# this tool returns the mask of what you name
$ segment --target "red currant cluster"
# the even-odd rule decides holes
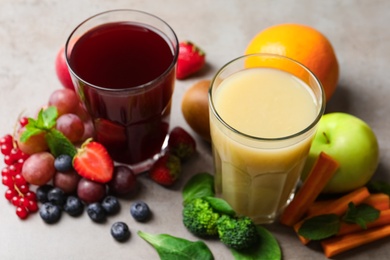
[[[0,139],[1,152],[4,156],[4,163],[7,165],[1,170],[2,179],[2,183],[8,188],[5,193],[5,198],[13,204],[16,208],[16,214],[20,219],[24,219],[28,217],[29,213],[37,212],[38,210],[37,198],[35,193],[29,189],[29,183],[27,183],[22,174],[22,169],[24,161],[28,158],[28,155],[24,153],[18,148],[13,139],[12,135],[8,134]]]

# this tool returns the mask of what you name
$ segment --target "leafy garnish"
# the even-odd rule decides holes
[[[243,250],[237,251],[239,250],[230,249],[233,255],[235,260],[254,260],[261,259],[274,260],[278,260],[282,259],[281,249],[277,240],[268,230],[261,226],[256,226],[257,231],[259,236],[259,240],[258,244],[254,246],[249,249]]]
[[[51,106],[47,108],[40,110],[36,119],[32,118],[28,118],[28,123],[25,128],[27,129],[22,133],[20,140],[23,142],[25,142],[31,137],[45,132],[45,138],[48,145],[51,153],[56,157],[61,154],[65,154],[69,155],[73,157],[77,153],[76,149],[72,143],[60,132],[55,128],[57,117],[58,119],[58,112],[56,107]]]
[[[376,180],[371,180],[367,185],[367,187],[371,193],[384,193],[390,196],[390,184],[384,181]]]
[[[138,231],[137,234],[146,241],[154,247],[159,255],[161,260],[199,260],[210,260],[214,259],[213,254],[204,242],[199,240],[194,242],[182,238],[176,237],[166,234],[161,234],[155,235],[140,231]]]
[[[347,222],[348,223],[353,223],[357,224],[364,229],[367,229],[367,223],[374,221],[379,217],[380,213],[380,211],[367,204],[361,204],[357,206],[355,206],[352,202],[348,204],[348,209],[346,213],[343,217],[343,221]]]
[[[302,225],[299,229],[298,234],[308,239],[313,240],[319,240],[330,237],[338,233],[340,226],[341,222],[339,216],[335,214],[325,214],[323,215],[315,216],[304,221]]]
[[[236,214],[232,207],[224,200],[220,198],[207,196],[202,198],[207,201],[211,206],[212,208],[220,213],[228,215],[233,216]]]
[[[186,204],[190,201],[196,198],[207,197],[205,196],[211,197],[215,195],[214,188],[214,179],[212,175],[208,173],[204,172],[203,173],[199,173],[193,176],[186,184],[183,189],[182,196],[183,194],[183,203]]]

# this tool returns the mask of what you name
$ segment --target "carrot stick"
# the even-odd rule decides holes
[[[378,218],[374,221],[367,223],[367,229],[386,225],[390,225],[390,209],[385,209],[387,210],[380,211],[380,214]],[[362,227],[356,224],[350,224],[343,222],[342,221],[339,231],[336,235],[337,236],[343,235],[355,232],[364,230]]]
[[[371,242],[381,239],[385,237],[390,236],[390,225],[386,225],[380,227],[369,229],[362,231],[341,236],[330,238],[322,241],[321,243],[325,256],[329,258],[346,251]]]
[[[363,203],[371,206],[379,210],[384,210],[390,208],[390,198],[387,194],[381,193],[374,193],[376,194],[372,194],[363,201],[361,202]],[[324,207],[328,207],[330,203],[334,202],[336,200],[334,199],[329,199],[327,200],[315,201],[308,209],[306,214],[309,216],[313,216],[320,209]]]
[[[338,162],[323,152],[321,152],[318,158],[306,180],[298,191],[294,198],[281,215],[280,222],[285,225],[292,226],[300,220],[310,206],[315,200],[328,182],[332,177],[338,168],[339,166]]]

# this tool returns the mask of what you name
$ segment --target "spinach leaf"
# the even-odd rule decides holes
[[[138,231],[137,234],[146,241],[154,247],[159,255],[161,260],[213,260],[214,258],[212,253],[205,243],[202,241],[195,241],[195,242],[165,234],[161,234],[155,235],[140,231]]]
[[[224,200],[220,198],[207,196],[202,198],[207,201],[211,206],[212,208],[220,213],[228,215],[233,216],[236,214],[232,207]]]
[[[214,179],[212,175],[208,173],[204,172],[203,173],[199,173],[193,176],[185,185],[183,189],[182,196],[183,194],[183,203],[186,204],[190,201],[196,198],[204,197],[209,196],[211,197],[215,195],[214,188]]]
[[[274,260],[278,260],[282,259],[282,254],[281,249],[277,240],[268,230],[261,226],[256,226],[259,236],[259,240],[258,245],[246,250],[239,251],[232,249],[231,250],[235,260],[256,260],[261,259]]]

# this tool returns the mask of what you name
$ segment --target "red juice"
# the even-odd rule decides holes
[[[152,28],[142,24],[126,22],[114,22],[101,25],[89,30],[76,41],[68,57],[69,66],[76,76],[77,86],[77,91],[94,121],[98,141],[105,145],[114,160],[122,163],[136,164],[150,158],[160,152],[169,128],[169,116],[175,78],[175,51],[167,38],[163,34]]]

